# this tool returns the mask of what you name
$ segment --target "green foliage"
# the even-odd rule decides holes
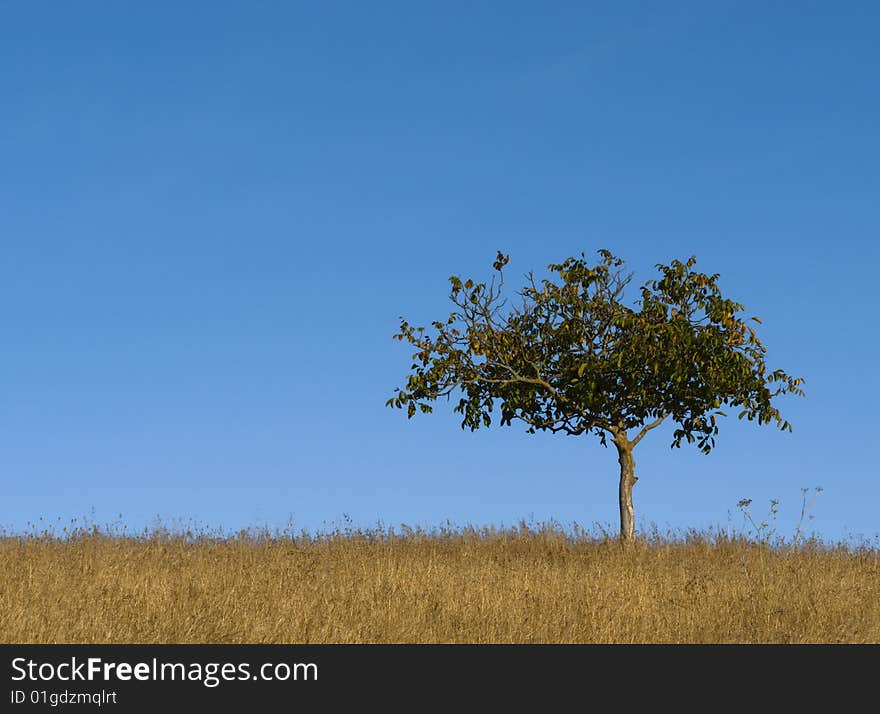
[[[571,434],[595,433],[604,445],[607,434],[628,440],[628,430],[638,430],[629,445],[634,446],[647,432],[669,417],[676,425],[671,446],[689,443],[708,454],[714,446],[723,405],[739,409],[739,417],[792,430],[771,400],[784,393],[801,394],[802,379],[765,367],[765,348],[749,323],[739,316],[745,307],[721,295],[717,276],[694,271],[695,258],[658,265],[659,277],[640,287],[640,297],[632,307],[623,301],[624,290],[631,280],[622,260],[603,248],[596,264],[589,264],[584,255],[548,266],[555,279],[537,281],[530,272],[514,306],[502,298],[503,270],[510,259],[499,251],[494,264],[495,275],[488,284],[450,277],[450,298],[455,307],[446,320],[432,322],[433,334],[402,319],[396,339],[410,343],[416,350],[405,387],[397,389],[386,405],[406,409],[409,416],[431,410],[429,403],[441,397],[461,396],[453,411],[462,415],[461,427],[474,430],[491,424],[497,406],[502,426],[524,421],[530,433],[541,430]]]

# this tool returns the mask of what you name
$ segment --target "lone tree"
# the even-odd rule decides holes
[[[510,259],[499,252],[493,267],[497,273],[488,284],[451,277],[451,299],[456,308],[445,321],[433,321],[434,336],[401,318],[400,331],[393,338],[411,343],[417,350],[405,388],[398,388],[385,405],[407,409],[408,417],[433,411],[429,402],[457,393],[462,396],[453,410],[462,415],[461,427],[474,430],[491,424],[493,409],[498,402],[501,426],[524,421],[530,434],[539,430],[578,435],[593,433],[606,447],[609,438],[618,451],[619,471],[620,540],[631,543],[635,536],[632,490],[636,480],[633,450],[649,432],[669,418],[676,424],[671,447],[694,443],[706,455],[714,448],[720,406],[740,407],[739,417],[792,430],[771,401],[779,394],[801,394],[802,379],[789,377],[783,370],[769,371],[765,364],[765,348],[750,325],[736,316],[745,307],[721,295],[717,276],[694,271],[695,258],[658,265],[660,277],[643,285],[633,308],[623,302],[624,289],[632,279],[622,260],[603,248],[598,264],[589,265],[584,255],[547,266],[559,279],[536,281],[531,272],[515,306],[502,299],[503,269]]]

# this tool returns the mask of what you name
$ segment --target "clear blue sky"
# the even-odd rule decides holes
[[[528,436],[522,427],[463,433],[449,408],[411,421],[383,404],[408,371],[410,349],[391,339],[401,315],[420,325],[447,314],[448,276],[487,277],[497,249],[510,253],[509,280],[573,254],[606,246],[629,261],[639,283],[652,277],[653,264],[696,254],[700,269],[721,274],[721,287],[761,319],[771,365],[806,378],[807,398],[780,401],[793,435],[727,419],[712,456],[669,448],[670,430],[653,432],[637,449],[637,522],[682,528],[725,523],[740,498],[781,499],[780,529],[789,532],[800,504],[800,487],[822,485],[814,526],[828,538],[880,532],[876,442],[880,176],[880,10],[871,2],[571,2],[233,2],[29,2],[0,2],[0,333],[2,337],[0,400],[0,523],[11,527],[94,512],[98,520],[144,526],[156,515],[233,528],[255,524],[319,528],[347,514],[358,524],[515,523],[520,517],[616,525],[617,456],[590,437]]]

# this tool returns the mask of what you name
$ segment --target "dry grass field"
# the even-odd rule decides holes
[[[683,537],[648,536],[627,550],[610,538],[565,534],[553,528],[503,531],[464,529],[435,532],[346,531],[313,538],[147,534],[137,537],[83,530],[71,536],[8,536],[0,539],[0,641],[7,643],[753,643],[880,643],[880,553],[876,548],[826,545],[808,541],[795,548],[777,547],[713,533]]]

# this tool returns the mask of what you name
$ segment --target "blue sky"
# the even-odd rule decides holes
[[[791,533],[804,487],[823,486],[812,525],[828,538],[879,533],[876,434],[878,318],[875,289],[880,221],[880,95],[877,91],[879,9],[870,3],[699,2],[607,3],[488,2],[274,3],[246,2],[0,2],[0,331],[3,355],[0,391],[0,523],[12,528],[84,514],[141,527],[157,516],[235,528],[257,524],[319,528],[348,514],[356,524],[515,523],[519,518],[616,525],[616,455],[592,438],[526,434],[523,427],[462,432],[450,408],[411,421],[383,404],[408,371],[410,350],[391,339],[401,315],[421,325],[448,314],[448,276],[487,277],[498,248],[511,255],[507,281],[570,255],[606,247],[628,260],[638,283],[653,277],[653,264],[696,254],[699,269],[720,273],[722,289],[760,318],[771,365],[806,378],[807,398],[780,401],[792,435],[727,419],[712,456],[669,448],[671,429],[654,431],[637,448],[637,523],[682,528],[741,522],[735,503],[751,497],[759,514],[770,497],[781,500],[780,531]]]

